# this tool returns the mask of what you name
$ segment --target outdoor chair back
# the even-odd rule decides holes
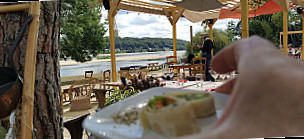
[[[207,59],[204,57],[200,57],[196,58],[193,58],[193,75],[195,76],[197,74],[202,74],[204,76],[204,80],[206,79],[205,75],[206,69],[206,63]]]
[[[84,81],[86,80],[80,80],[74,83],[69,87],[68,92],[69,99],[71,102],[71,111],[84,110],[91,108],[90,101],[92,91],[96,86],[97,84],[101,82],[102,81],[96,78],[92,78],[86,82]]]
[[[177,64],[177,57],[175,56],[167,56],[166,59],[166,64],[168,65],[173,64]]]
[[[103,83],[111,82],[111,70],[109,69],[105,71],[104,70],[103,74],[104,80],[103,78]],[[107,86],[102,87],[105,89],[109,89],[111,87]]]

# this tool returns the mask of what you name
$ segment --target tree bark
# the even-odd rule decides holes
[[[41,2],[41,9],[39,33],[38,38],[36,72],[35,87],[34,110],[34,121],[33,125],[35,130],[34,134],[38,139],[51,138],[63,138],[63,123],[62,114],[63,114],[61,102],[60,77],[59,54],[59,50],[60,6],[60,2],[56,1],[48,1],[46,2]],[[21,11],[23,12],[0,13],[0,66],[4,66],[8,57],[8,49],[10,49],[19,31],[28,15],[28,11]],[[26,48],[27,30],[24,34],[22,39],[14,54],[14,59],[15,65],[19,73],[23,76],[24,72],[25,53]]]

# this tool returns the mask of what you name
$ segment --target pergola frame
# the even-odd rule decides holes
[[[116,82],[116,73],[115,52],[115,48],[113,22],[116,14],[119,9],[136,12],[142,12],[152,14],[161,15],[165,15],[168,19],[172,26],[173,34],[172,32],[173,40],[173,55],[176,56],[176,23],[181,16],[185,9],[176,6],[171,4],[180,0],[152,0],[148,1],[138,0],[110,0],[110,9],[108,12],[109,21],[110,38],[112,69],[112,80]],[[240,10],[242,14],[241,16],[242,20],[242,38],[246,38],[249,37],[248,13],[249,9],[254,10],[258,8],[252,5],[259,5],[255,1],[251,0],[239,0],[241,1],[233,0],[218,0],[227,6],[222,9],[236,10]],[[287,53],[287,30],[288,32],[287,23],[287,15],[289,7],[290,0],[273,0],[277,3],[283,8],[283,25],[284,33],[283,37],[284,41],[284,52]],[[217,19],[213,19],[213,23],[206,22],[210,30],[210,39],[213,40],[213,35],[212,28],[215,23]],[[299,5],[304,6],[303,0],[292,0]],[[203,11],[206,13],[213,13],[220,12],[220,10],[213,9],[215,10]],[[266,3],[262,1],[262,4]],[[213,55],[213,50],[212,53]]]

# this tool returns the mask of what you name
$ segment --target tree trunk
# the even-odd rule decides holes
[[[63,138],[63,122],[62,115],[63,113],[61,104],[60,81],[59,51],[59,42],[60,2],[52,1],[48,1],[46,2],[41,2],[41,9],[39,33],[38,37],[37,56],[36,71],[35,88],[34,111],[34,122],[35,136],[40,139],[49,138]],[[10,49],[20,29],[28,15],[28,11],[21,11],[23,12],[0,13],[0,66],[4,66],[8,57],[8,49]],[[14,54],[14,59],[15,65],[19,73],[23,76],[24,72],[25,52],[26,49],[27,31],[26,31],[21,41]]]

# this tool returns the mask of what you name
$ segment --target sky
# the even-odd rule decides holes
[[[121,37],[134,37],[139,38],[143,37],[162,38],[172,38],[172,27],[169,21],[166,16],[149,14],[136,12],[132,12],[123,10],[119,10],[119,11],[115,17],[116,27],[118,30],[118,35]],[[180,18],[176,25],[177,35],[177,39],[183,40],[190,41],[190,25],[193,29],[193,37],[196,32],[203,31],[203,27],[201,26],[201,22],[195,23],[190,22],[185,18]],[[227,19],[223,20],[218,20],[212,28],[222,29],[223,30],[227,28],[227,23],[232,20],[236,22],[239,20],[233,19]],[[107,11],[103,9],[102,16],[103,20],[107,18]],[[104,35],[109,37],[109,31]],[[108,28],[108,25],[105,26]]]

